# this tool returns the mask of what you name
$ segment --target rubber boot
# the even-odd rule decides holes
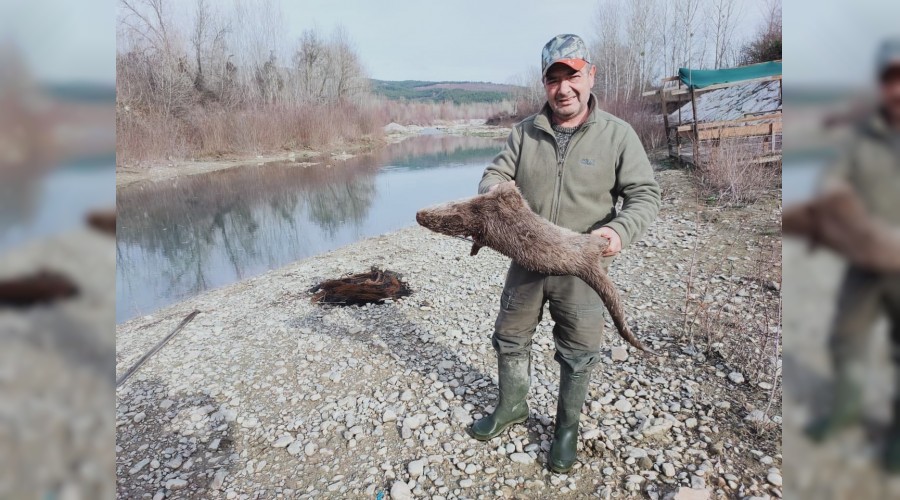
[[[833,437],[845,429],[860,422],[862,417],[862,389],[851,376],[845,372],[838,374],[834,391],[834,401],[830,413],[812,422],[806,429],[806,434],[813,440],[821,443]]]
[[[530,353],[503,354],[498,353],[499,400],[493,413],[475,422],[467,431],[470,436],[481,441],[488,441],[497,436],[514,424],[525,422],[530,414],[526,401],[526,397],[529,389],[531,365]]]
[[[588,392],[591,372],[591,368],[579,373],[573,373],[570,367],[561,363],[560,385],[554,436],[549,455],[548,463],[550,470],[556,473],[566,473],[570,471],[576,460],[576,455],[579,424],[582,408]]]

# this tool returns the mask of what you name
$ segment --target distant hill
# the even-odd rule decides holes
[[[47,83],[42,85],[43,90],[55,98],[64,101],[87,102],[103,103],[106,102],[111,103],[115,102],[116,96],[116,90],[114,85],[109,85],[89,83],[72,82],[74,83]]]
[[[443,102],[448,101],[456,103],[495,102],[511,99],[517,87],[513,85],[501,84],[486,82],[439,82],[410,80],[400,81],[373,80],[371,80],[373,92],[377,95],[396,100],[404,99],[412,101],[428,101]]]

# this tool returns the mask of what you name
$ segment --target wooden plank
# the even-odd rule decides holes
[[[690,93],[691,97],[692,112],[693,122],[693,135],[692,139],[693,143],[693,152],[694,158],[699,160],[699,136],[697,126],[697,121],[698,113],[697,115],[696,93],[695,89],[692,88]]]
[[[774,123],[736,127],[725,127],[708,129],[699,131],[699,136],[701,140],[719,139],[722,138],[754,136],[768,136],[776,132],[780,131],[780,123],[777,128]]]
[[[664,93],[661,93],[660,96],[662,108],[663,121],[664,127],[664,131],[667,147],[668,152],[671,157],[672,153],[672,144],[670,139],[668,114],[666,97]]]
[[[743,126],[741,125],[736,125],[746,122],[769,120],[776,120],[780,121],[783,115],[779,112],[768,115],[738,118],[738,119],[728,121],[706,122],[700,122],[697,127],[702,130],[705,129],[732,126]],[[678,131],[684,131],[693,129],[693,124],[678,126]]]

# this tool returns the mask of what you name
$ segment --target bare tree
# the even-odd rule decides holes
[[[735,0],[711,0],[709,17],[713,29],[715,46],[713,67],[716,69],[731,65],[734,61],[732,57],[733,52],[731,48],[733,44],[734,33],[736,26],[739,22],[742,14],[741,4]]]

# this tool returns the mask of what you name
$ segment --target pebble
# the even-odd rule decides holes
[[[407,468],[409,475],[413,478],[417,478],[423,474],[426,461],[421,459],[409,462]]]
[[[626,347],[622,346],[616,346],[611,349],[611,359],[614,361],[626,361],[628,358],[628,352]]]
[[[517,463],[528,465],[533,464],[534,460],[528,453],[524,453],[518,452],[520,453],[513,453],[509,455],[510,460]]]
[[[151,459],[149,458],[145,458],[137,463],[129,470],[129,474],[135,474],[141,471],[144,467],[150,463]]]
[[[412,493],[409,487],[405,482],[401,481],[395,481],[392,485],[390,492],[390,496],[391,500],[410,500],[413,498]]]
[[[224,469],[219,469],[214,475],[209,487],[213,490],[220,490],[222,487],[227,474],[227,471]]]
[[[619,399],[614,405],[616,409],[623,413],[630,412],[632,408],[632,404],[629,400],[625,399]]]
[[[770,484],[781,487],[783,483],[783,479],[781,475],[777,472],[770,472],[767,476],[767,480]]]
[[[676,473],[676,470],[673,464],[667,462],[662,464],[663,473],[668,477],[674,477]]]
[[[739,372],[735,371],[728,374],[728,379],[731,381],[736,384],[740,384],[744,382],[745,381],[744,376]]]
[[[135,414],[133,418],[134,423],[139,423],[145,420],[146,416],[147,415],[143,412],[138,412],[140,413]]]
[[[185,488],[187,485],[187,480],[179,478],[174,478],[169,480],[165,484],[165,488],[171,490],[177,490]]]
[[[287,434],[281,436],[271,445],[275,448],[285,448],[289,445],[294,441],[294,436]]]

